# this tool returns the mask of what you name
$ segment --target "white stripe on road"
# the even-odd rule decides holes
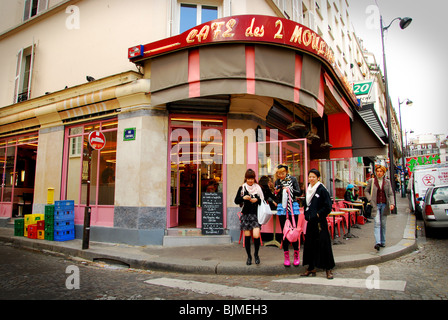
[[[159,278],[155,279],[147,280],[143,282],[151,285],[155,285],[191,291],[201,294],[213,294],[228,297],[239,298],[251,300],[296,300],[339,299],[341,298],[318,295],[300,293],[286,292],[279,293],[275,292],[266,291],[254,288],[242,287],[238,286],[234,287],[217,284],[166,278]]]
[[[277,282],[299,284],[320,285],[331,286],[346,287],[355,288],[374,289],[383,290],[404,291],[406,286],[406,281],[382,280],[360,279],[353,279],[335,278],[331,280],[324,278],[318,277],[306,278],[302,278],[286,279],[273,280],[273,282]]]

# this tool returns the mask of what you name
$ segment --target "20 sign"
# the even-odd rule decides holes
[[[353,90],[356,96],[360,96],[367,95],[370,93],[372,87],[373,81],[368,81],[370,82],[364,82],[353,84]]]

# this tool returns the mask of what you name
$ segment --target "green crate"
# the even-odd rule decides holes
[[[54,241],[54,230],[47,230],[47,228],[44,232],[44,239],[50,241]]]
[[[54,205],[45,205],[45,211],[44,216],[45,214],[45,220],[49,220],[54,221]]]
[[[15,219],[14,224],[14,236],[24,236],[24,219]]]

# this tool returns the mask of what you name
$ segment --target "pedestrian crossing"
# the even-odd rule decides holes
[[[330,300],[341,299],[340,297],[294,292],[279,292],[239,286],[229,286],[220,284],[171,278],[162,277],[151,279],[144,281],[146,284],[183,290],[206,295],[218,295],[223,297],[240,299],[257,300],[316,300],[321,299]],[[390,290],[403,292],[406,287],[406,281],[384,280],[357,279],[347,278],[336,278],[331,280],[321,277],[311,277],[306,278],[300,277],[287,278],[272,280],[273,283],[286,283],[299,286],[304,285],[329,286],[339,287],[358,288],[369,290]]]
[[[258,289],[238,286],[232,286],[194,281],[168,278],[155,278],[157,279],[146,280],[145,283],[153,285],[168,287],[178,289],[186,290],[201,294],[208,294],[219,295],[225,297],[252,300],[311,300],[323,299],[332,300],[340,298],[319,295],[291,292],[281,292],[281,293]]]
[[[370,289],[383,290],[404,291],[406,287],[406,281],[384,280],[359,279],[341,278],[337,278],[330,280],[323,278],[319,277],[305,278],[299,278],[285,279],[273,280],[273,282],[289,283],[301,285],[316,285],[331,286],[342,287],[357,288]]]

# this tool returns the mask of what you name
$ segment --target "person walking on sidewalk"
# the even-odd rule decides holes
[[[306,221],[308,221],[306,231],[303,258],[303,264],[308,266],[308,270],[300,276],[316,276],[316,271],[315,267],[321,268],[326,270],[327,279],[333,279],[332,269],[334,268],[335,264],[332,248],[331,239],[326,218],[331,211],[332,207],[329,191],[326,188],[320,181],[320,172],[316,169],[311,169],[308,174],[309,185],[306,193],[305,210],[304,212]]]
[[[297,179],[289,174],[288,167],[284,164],[279,164],[275,173],[275,182],[274,187],[277,198],[277,215],[279,219],[281,230],[283,230],[286,222],[286,210],[288,209],[289,214],[287,215],[292,224],[294,222],[290,219],[295,219],[296,226],[298,222],[298,216],[300,213],[298,204],[295,199],[302,194]],[[282,245],[284,253],[284,267],[290,267],[289,245],[290,241],[285,237]],[[294,251],[293,265],[297,267],[300,263],[299,250],[299,243],[298,240],[292,243]],[[287,202],[286,189],[289,189],[289,193],[293,199],[292,208],[287,208]]]
[[[260,264],[259,252],[260,242],[260,230],[261,226],[259,223],[257,214],[258,210],[258,206],[264,199],[262,188],[257,184],[255,172],[251,169],[248,169],[245,174],[244,184],[240,186],[236,195],[234,202],[242,207],[242,214],[240,220],[241,225],[240,226],[241,230],[244,231],[245,243],[245,247],[247,255],[246,265],[252,265],[251,246],[251,238],[253,235],[255,249],[254,253],[255,263]]]
[[[372,216],[374,219],[374,230],[375,244],[374,248],[379,251],[381,247],[385,247],[386,236],[386,225],[387,217],[394,208],[395,204],[394,201],[393,192],[390,180],[386,179],[385,176],[387,169],[383,166],[376,166],[375,173],[376,171],[376,178],[369,179],[365,192],[367,198],[370,202],[372,209]]]

